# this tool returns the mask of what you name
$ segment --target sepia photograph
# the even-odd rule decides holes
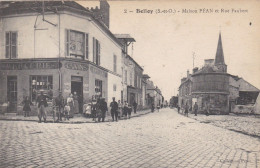
[[[6,1],[0,0],[0,168],[32,168],[36,167],[47,168],[73,167],[92,168],[260,168],[260,9],[260,0],[211,0],[77,0],[24,0]]]

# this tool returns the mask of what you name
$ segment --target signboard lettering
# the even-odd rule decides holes
[[[87,71],[88,71],[88,65],[79,63],[66,62],[65,64],[65,68],[74,70]]]
[[[0,63],[0,70],[23,70],[40,69],[58,69],[59,67],[59,63],[57,62],[29,62],[27,63]]]

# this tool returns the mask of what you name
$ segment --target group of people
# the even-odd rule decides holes
[[[193,108],[191,108],[188,104],[188,103],[185,104],[183,108],[184,110],[184,115],[188,117],[189,110],[190,111],[194,110],[193,111],[195,116],[197,116],[198,112],[198,108],[199,110],[198,105],[196,101],[193,106]],[[210,109],[209,103],[205,103],[204,111],[205,115],[206,115],[208,116],[210,112],[209,113]],[[177,105],[178,113],[180,112],[180,107],[181,106]]]
[[[65,117],[65,119],[69,120],[69,117],[73,116],[74,113],[79,113],[78,95],[77,94],[75,91],[73,95],[72,92],[66,100],[65,100],[62,95],[60,91],[59,93],[60,94],[56,97],[52,99],[52,104],[53,116],[54,120],[57,116],[57,118],[56,122],[61,121],[63,116]],[[38,114],[39,122],[42,122],[42,118],[46,123],[47,114],[46,113],[46,107],[48,106],[47,99],[49,98],[51,98],[46,95],[43,94],[43,91],[40,91],[40,95],[38,96],[36,100],[37,110]],[[29,106],[33,105],[33,104],[29,98],[28,96],[25,96],[24,100],[22,101],[24,114],[24,117],[28,117],[30,112],[31,112],[31,107]]]
[[[117,102],[113,96],[111,104],[110,105],[112,121],[117,121],[122,118],[127,119],[127,118],[130,119],[131,117],[132,109],[134,109],[134,113],[136,113],[137,107],[137,103],[134,101],[132,105],[132,107],[125,101],[123,104],[119,99]],[[102,118],[102,122],[104,122],[105,117],[108,110],[107,105],[104,98],[99,98],[96,100],[92,100],[92,102],[82,108],[85,109],[85,114],[90,115],[93,119],[94,122],[98,121],[96,120],[97,118],[99,123]]]

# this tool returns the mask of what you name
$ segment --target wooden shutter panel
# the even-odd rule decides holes
[[[70,30],[67,30],[66,28],[65,33],[66,40],[65,45],[65,56],[70,56]]]
[[[100,65],[100,45],[99,41],[97,41],[98,43],[98,65]]]
[[[93,62],[96,63],[96,40],[93,36]]]
[[[6,58],[9,58],[10,54],[10,33],[8,32],[6,32],[6,47],[5,54]]]
[[[85,58],[88,59],[89,48],[87,47],[89,47],[88,40],[88,34],[85,34]]]

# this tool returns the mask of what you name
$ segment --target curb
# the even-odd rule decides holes
[[[76,124],[91,123],[95,123],[93,124],[97,123],[112,122],[112,119],[108,119],[108,120],[103,121],[105,122],[101,122],[85,121],[75,121],[63,122],[65,121],[59,122],[54,122],[49,120],[49,122],[47,119],[46,123],[52,123],[67,124]],[[1,120],[4,121],[21,121],[34,122],[38,122],[37,118],[36,120],[30,119],[16,119],[0,118],[0,122]],[[140,112],[138,115],[138,111],[136,115],[130,117],[133,118],[138,117],[149,114],[150,113],[151,113],[150,109],[149,111],[145,111],[145,112],[140,114]],[[122,120],[128,120],[126,119],[119,119]],[[44,123],[43,121],[42,123]]]

